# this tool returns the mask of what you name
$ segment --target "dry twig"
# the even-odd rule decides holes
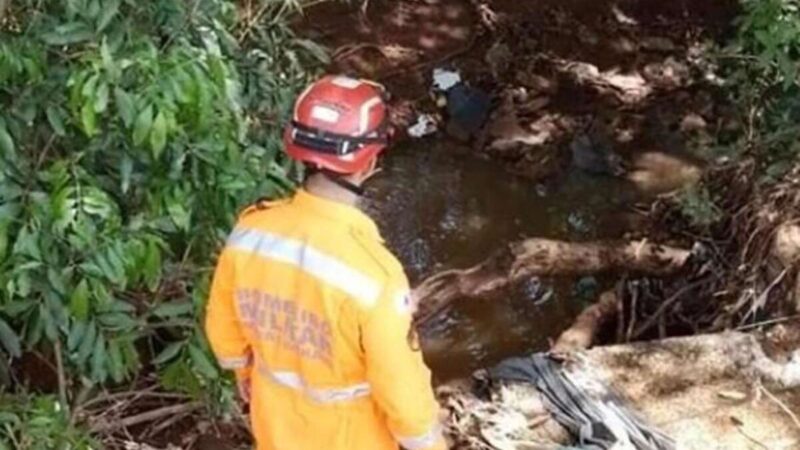
[[[800,420],[796,414],[789,408],[780,399],[759,383],[759,390],[766,394],[769,399],[773,402],[783,411],[789,416],[798,429],[800,429]]]
[[[150,422],[174,415],[185,415],[202,408],[203,404],[200,402],[190,402],[182,404],[163,407],[148,411],[113,422],[103,421],[94,424],[90,427],[91,433],[103,433],[123,429],[132,426]]]

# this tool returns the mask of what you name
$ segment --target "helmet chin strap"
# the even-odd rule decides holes
[[[330,181],[342,188],[360,197],[364,195],[364,188],[349,181],[340,176],[324,170],[320,172]]]

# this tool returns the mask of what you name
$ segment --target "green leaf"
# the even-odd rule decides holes
[[[191,220],[190,213],[178,199],[172,199],[167,206],[167,210],[173,222],[179,230],[188,231]]]
[[[125,313],[132,314],[136,312],[136,307],[127,302],[120,300],[115,300],[110,303],[104,311],[110,312]]]
[[[128,330],[135,328],[138,324],[136,321],[127,314],[114,312],[116,313],[109,313],[101,314],[98,318],[99,323],[104,327],[115,331]]]
[[[203,350],[195,345],[190,344],[188,347],[189,354],[195,368],[200,374],[209,379],[213,379],[217,378],[218,374],[216,367],[214,365]]]
[[[4,304],[3,309],[6,314],[11,318],[15,318],[26,312],[30,311],[35,305],[32,304],[26,299],[22,300],[14,300],[8,301]],[[10,292],[8,296],[11,296]]]
[[[185,346],[185,342],[174,342],[170,344],[156,356],[153,360],[153,364],[157,365],[161,365],[174,359],[178,354]]]
[[[80,345],[76,358],[77,364],[82,365],[87,361],[93,350],[97,336],[97,328],[93,320],[88,326],[84,337]]]
[[[174,301],[161,304],[152,311],[158,317],[166,318],[175,317],[193,313],[193,306],[191,302],[178,302]]]
[[[148,106],[140,112],[135,122],[133,136],[133,141],[136,146],[141,145],[147,139],[150,134],[153,123],[153,110],[152,106]]]
[[[307,51],[311,55],[319,62],[323,65],[327,65],[331,63],[330,56],[328,50],[324,47],[318,44],[313,41],[306,39],[295,39],[293,42],[300,47]]]
[[[113,212],[114,205],[113,207],[112,201],[106,193],[97,188],[92,187],[87,189],[83,197],[81,198],[83,210],[86,214],[96,216],[107,220]]]
[[[152,126],[150,137],[150,143],[154,159],[159,159],[166,145],[167,137],[167,121],[163,111],[160,110]]]
[[[8,228],[9,225],[8,222],[0,221],[0,263],[4,260],[7,254],[9,237]]]
[[[21,229],[14,244],[13,252],[26,255],[35,260],[40,261],[42,260],[41,253],[38,242],[38,233],[32,233],[27,226]]]
[[[97,25],[97,33],[102,32],[111,22],[117,14],[119,10],[120,4],[120,0],[109,0],[104,3],[102,11],[98,18]]]
[[[74,320],[70,329],[67,340],[67,350],[71,353],[77,351],[80,344],[82,343],[84,335],[86,334],[88,327],[86,322],[78,320]]]
[[[64,123],[64,119],[65,115],[63,111],[59,108],[51,105],[46,108],[45,112],[49,123],[55,134],[61,137],[65,136],[66,134]]]
[[[155,291],[160,283],[161,279],[161,272],[162,266],[161,251],[157,244],[152,240],[150,240],[147,245],[145,258],[143,266],[143,274],[145,283],[150,291]]]
[[[118,87],[114,89],[115,102],[117,110],[125,125],[128,129],[132,125],[136,117],[136,113],[133,99],[126,91]]]
[[[134,163],[132,158],[126,154],[123,154],[120,163],[120,181],[122,193],[125,194],[129,191],[133,169],[133,165]]]
[[[169,391],[185,392],[194,396],[198,396],[203,394],[203,389],[195,374],[191,370],[186,361],[182,359],[178,359],[167,366],[164,370],[159,373],[159,381],[163,388]]]
[[[108,368],[112,379],[117,383],[124,381],[126,371],[124,365],[123,357],[118,340],[114,339],[109,342],[108,347]]]
[[[81,22],[73,22],[56,27],[53,31],[43,34],[42,38],[46,44],[50,45],[61,46],[73,44],[88,40],[92,38],[94,34],[90,28],[85,24]]]
[[[108,43],[107,39],[103,38],[102,42],[100,46],[100,51],[103,67],[110,75],[118,69],[114,65],[114,63]]]
[[[0,318],[0,342],[9,354],[11,356],[15,358],[21,356],[21,346],[19,337],[10,326],[7,322]]]
[[[57,293],[62,295],[66,294],[65,276],[63,272],[57,270],[53,267],[49,267],[47,270],[47,278],[50,285]]]
[[[96,124],[96,116],[95,109],[91,102],[86,101],[81,109],[81,122],[83,126],[83,130],[88,137],[92,137],[97,133]]]
[[[107,368],[108,355],[106,349],[106,345],[104,337],[102,335],[97,338],[93,349],[90,363],[91,367],[91,377],[95,382],[103,383],[106,379],[108,375]]]
[[[0,153],[7,158],[11,159],[15,159],[16,153],[15,147],[15,143],[12,137],[8,131],[4,123],[0,122]]]
[[[95,94],[94,109],[95,113],[103,113],[107,109],[109,98],[109,87],[107,83],[102,83],[97,90]]]
[[[44,331],[45,335],[51,342],[55,341],[58,335],[58,331],[57,327],[56,320],[50,308],[46,305],[40,305],[40,314],[44,327]]]
[[[0,411],[0,424],[9,424],[16,425],[21,423],[20,419],[17,415],[10,412]]]
[[[88,318],[89,310],[89,287],[86,279],[82,279],[73,291],[70,300],[69,307],[70,311],[74,317],[82,321],[86,320]]]
[[[28,321],[28,325],[25,338],[27,347],[32,347],[39,343],[41,340],[44,330],[43,322],[41,318],[41,308],[36,308],[32,313]]]
[[[91,19],[97,18],[100,14],[102,9],[100,4],[100,0],[88,0],[88,5],[85,0],[84,0],[84,7],[82,11],[84,17]]]

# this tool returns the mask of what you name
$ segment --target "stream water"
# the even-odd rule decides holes
[[[616,179],[571,171],[555,183],[537,184],[511,175],[499,165],[453,150],[446,141],[412,141],[403,148],[392,149],[382,163],[383,171],[369,184],[366,209],[376,219],[389,246],[401,260],[413,284],[439,270],[469,266],[480,262],[500,246],[528,237],[546,237],[576,241],[618,237],[623,229],[613,216],[633,200],[632,189]],[[427,361],[440,381],[463,375],[507,357],[545,349],[549,339],[555,338],[594,297],[595,292],[603,287],[605,280],[583,279],[533,279],[511,292],[504,292],[484,301],[455,305],[435,319],[421,334],[422,347]]]

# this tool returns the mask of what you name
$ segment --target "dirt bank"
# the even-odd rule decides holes
[[[691,450],[722,449],[791,449],[800,445],[800,426],[795,415],[800,397],[792,385],[798,381],[796,362],[787,362],[786,353],[767,356],[768,349],[786,340],[778,335],[729,333],[669,339],[656,342],[595,348],[565,364],[574,380],[589,379],[598,381],[588,395],[610,397],[604,386],[612,386],[610,398],[621,398],[641,414],[643,419],[676,440],[676,448]],[[534,386],[528,383],[506,382],[485,386],[485,374],[477,374],[475,384],[463,383],[445,386],[440,389],[441,399],[450,412],[447,428],[461,449],[479,450],[521,448],[554,448],[569,441],[545,410],[545,401]],[[797,346],[796,332],[790,343]]]
[[[476,151],[504,162],[511,170],[536,178],[547,177],[570,163],[569,143],[576,133],[591,127],[596,139],[604,141],[631,163],[629,178],[650,193],[672,190],[686,179],[696,179],[705,155],[690,155],[714,132],[725,125],[726,110],[715,87],[714,68],[702,57],[711,45],[727,36],[737,10],[734,0],[716,0],[707,2],[607,1],[543,1],[537,2],[443,0],[370,2],[366,10],[330,2],[311,9],[296,25],[301,34],[321,41],[334,52],[330,69],[383,80],[396,96],[398,125],[406,125],[413,117],[413,110],[433,110],[427,95],[432,67],[446,63],[459,68],[470,83],[494,95],[495,110],[483,136],[474,143]],[[677,160],[686,177],[676,180],[663,180],[665,173],[674,174]],[[669,163],[653,163],[666,153]]]

